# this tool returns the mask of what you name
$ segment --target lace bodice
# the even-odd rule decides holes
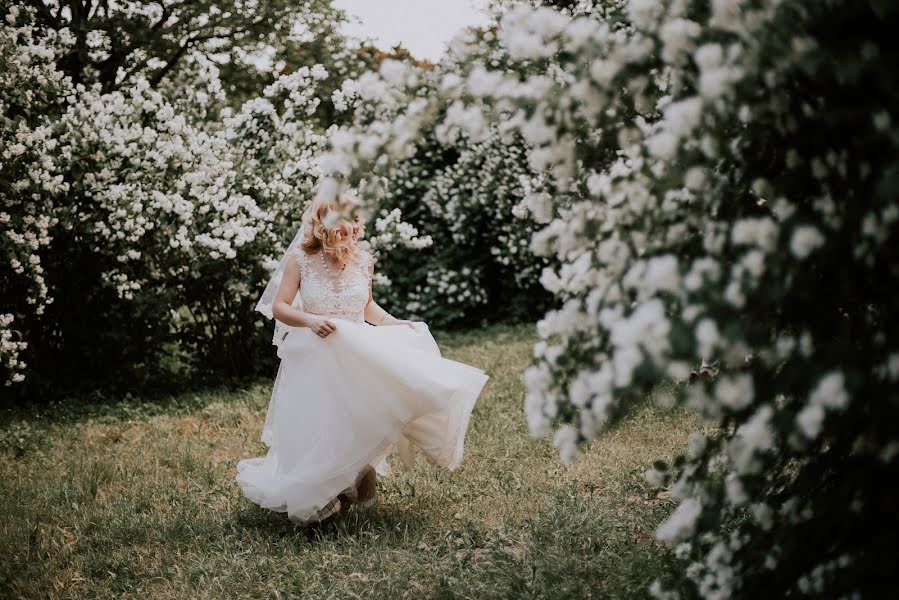
[[[329,263],[325,265],[320,251],[314,254],[308,254],[299,246],[290,251],[300,266],[300,280],[299,293],[305,312],[359,322],[364,322],[364,309],[368,302],[373,265],[372,256],[361,248],[356,256],[348,263],[343,271]]]

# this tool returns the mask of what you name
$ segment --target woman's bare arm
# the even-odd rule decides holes
[[[369,297],[368,302],[364,310],[364,316],[365,320],[374,325],[384,325],[407,324],[411,325],[409,321],[397,319],[391,315],[376,302],[373,298],[371,281],[374,271],[373,259],[369,261]]]
[[[370,297],[369,301],[365,308],[365,320],[376,325],[385,325],[398,321],[379,305]]]

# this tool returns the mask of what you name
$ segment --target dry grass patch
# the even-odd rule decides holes
[[[562,466],[549,440],[529,437],[523,413],[521,372],[529,362],[533,336],[528,328],[495,327],[478,334],[437,335],[446,356],[483,368],[492,376],[473,414],[462,467],[451,474],[422,460],[410,471],[395,462],[394,476],[379,480],[380,506],[369,512],[352,511],[344,522],[309,529],[291,524],[284,515],[260,509],[242,497],[234,480],[236,460],[264,453],[259,437],[271,388],[270,380],[235,393],[214,392],[148,408],[134,402],[86,412],[86,418],[32,419],[7,414],[4,431],[22,431],[25,440],[0,447],[0,597],[43,598],[540,598],[645,597],[647,584],[671,561],[668,552],[653,540],[652,531],[674,505],[645,485],[642,474],[655,458],[668,458],[685,448],[687,433],[701,425],[690,413],[660,409],[649,402],[587,449],[579,463]]]

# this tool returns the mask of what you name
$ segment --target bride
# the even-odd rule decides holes
[[[376,476],[390,474],[388,455],[397,452],[404,465],[411,466],[418,450],[431,462],[454,471],[461,463],[465,436],[472,409],[488,378],[481,369],[443,358],[425,322],[396,319],[374,301],[371,290],[374,258],[356,242],[363,224],[342,218],[339,203],[315,198],[303,215],[302,223],[255,309],[275,320],[274,342],[280,362],[262,432],[262,441],[269,447],[266,456],[238,461],[236,478],[245,496],[262,507],[287,514],[291,522],[314,523],[345,513],[352,502],[366,508],[376,502]],[[354,200],[344,193],[341,202]]]

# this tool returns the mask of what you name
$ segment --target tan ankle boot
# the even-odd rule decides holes
[[[358,480],[357,487],[357,502],[361,507],[366,508],[373,506],[375,504],[377,495],[376,474],[375,470],[371,465],[367,465],[363,471],[362,477]]]

